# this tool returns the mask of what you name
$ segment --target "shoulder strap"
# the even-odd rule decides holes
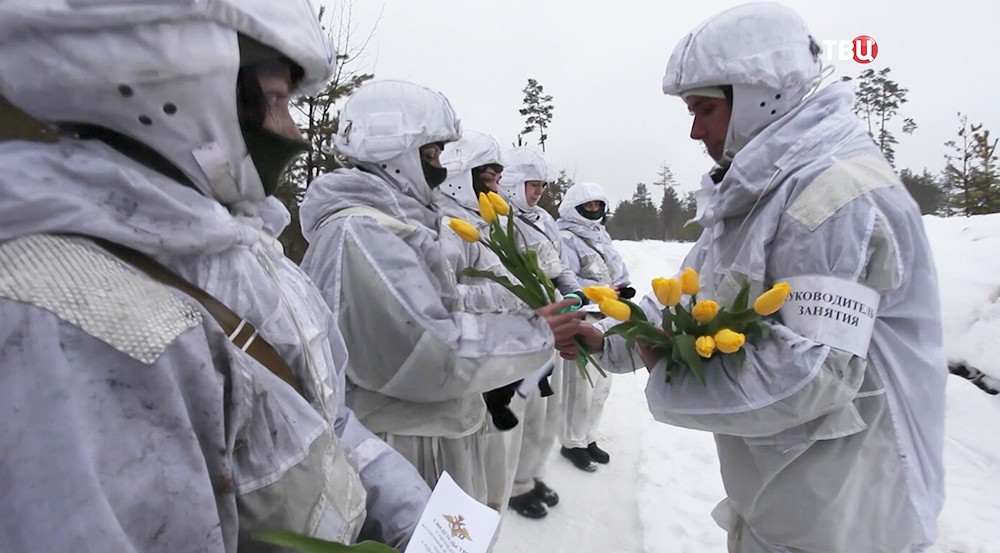
[[[402,239],[417,231],[417,227],[403,222],[398,219],[379,210],[368,206],[356,206],[341,210],[328,216],[320,223],[319,228],[320,228],[335,220],[352,216],[364,216],[372,218],[381,226],[392,232]]]
[[[521,214],[518,214],[518,218],[530,226],[535,230],[538,231],[541,235],[551,239],[548,234],[532,221],[528,219]]]
[[[252,357],[278,377],[290,385],[301,395],[302,391],[301,385],[277,351],[265,340],[259,336],[257,329],[248,321],[235,313],[220,301],[206,291],[184,279],[147,255],[127,247],[101,239],[91,238],[94,242],[122,261],[145,274],[153,280],[182,292],[201,304],[226,333],[232,343]]]
[[[606,259],[603,253],[599,249],[595,247],[594,243],[589,239],[579,235],[575,235],[581,240],[603,260],[606,264]]]

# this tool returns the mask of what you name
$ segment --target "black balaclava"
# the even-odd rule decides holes
[[[586,219],[593,221],[600,221],[604,218],[606,210],[606,204],[602,201],[600,202],[600,209],[596,211],[589,211],[583,208],[583,204],[577,206],[576,209],[579,214]]]
[[[484,194],[491,191],[487,186],[481,175],[488,169],[491,169],[499,174],[503,172],[503,165],[492,163],[473,168],[471,172],[473,187],[476,198],[478,198],[480,194]]]
[[[447,179],[448,173],[447,168],[441,167],[437,167],[428,162],[421,156],[420,159],[424,176],[427,183],[431,189],[435,189],[443,183]]]
[[[263,128],[267,110],[267,103],[258,79],[258,73],[290,66],[293,86],[299,82],[305,74],[302,68],[280,53],[240,34],[239,41],[241,64],[237,79],[237,104],[241,130],[249,154],[259,175],[266,195],[271,196],[279,184],[281,176],[296,157],[311,148],[307,142],[291,139]]]

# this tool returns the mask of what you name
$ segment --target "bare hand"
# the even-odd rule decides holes
[[[603,350],[604,342],[603,334],[599,329],[588,323],[581,322],[578,329],[578,333],[574,336],[562,343],[557,342],[556,346],[560,353],[561,357],[568,360],[575,360],[578,356],[578,349],[577,341],[572,339],[575,338],[585,346],[589,352],[595,353]]]
[[[554,336],[557,345],[566,342],[571,341],[573,336],[577,334],[585,313],[581,311],[572,311],[564,313],[559,312],[577,304],[577,299],[570,298],[546,306],[536,310],[536,313],[545,318]]]
[[[651,372],[652,370],[664,357],[662,353],[653,351],[645,342],[639,341],[637,343],[637,352],[644,365],[648,368],[646,369]]]

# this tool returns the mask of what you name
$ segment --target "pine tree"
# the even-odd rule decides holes
[[[645,183],[638,183],[631,200],[620,202],[608,222],[607,229],[612,238],[625,240],[663,239],[656,207],[652,202],[648,188]]]
[[[980,214],[1000,212],[1000,174],[998,174],[996,153],[997,140],[991,140],[989,130],[983,129],[983,125],[979,123],[973,136],[973,143],[972,148],[974,165],[972,172],[972,188],[974,192],[975,204],[975,213]]]
[[[921,174],[917,174],[907,169],[903,169],[898,176],[910,194],[918,204],[922,215],[943,213],[945,196],[942,186],[935,177],[925,168]]]
[[[674,188],[665,188],[659,211],[659,215],[662,231],[663,240],[679,240],[683,226],[686,222],[684,208]]]
[[[891,68],[887,67],[877,72],[873,69],[866,69],[858,78],[854,110],[867,124],[869,133],[887,160],[894,165],[895,159],[895,146],[899,142],[888,126],[900,115],[900,107],[907,102],[908,90],[889,78]],[[902,124],[902,133],[912,134],[918,127],[912,118],[904,118]]]
[[[538,206],[543,208],[554,218],[559,218],[558,209],[562,202],[563,197],[568,188],[575,183],[567,174],[566,170],[560,170],[556,180],[548,183],[539,199]]]
[[[553,96],[544,94],[543,86],[534,79],[528,78],[526,87],[523,89],[524,97],[523,101],[524,107],[518,111],[525,119],[525,127],[520,134],[522,136],[538,130],[539,134],[539,144],[543,152],[545,151],[545,143],[548,138],[547,130],[552,120],[554,107],[552,104]]]
[[[703,227],[696,223],[685,223],[681,228],[678,239],[682,241],[695,241],[700,237]],[[697,212],[697,204],[696,197],[694,192],[689,192],[685,197],[683,204],[683,217],[684,221],[689,221],[694,218]]]
[[[658,180],[652,184],[663,188],[663,195],[659,210],[659,217],[662,240],[677,240],[685,220],[681,201],[677,194],[677,183],[670,166],[666,163],[662,163],[658,173]]]
[[[959,111],[958,115],[960,126],[957,132],[958,139],[946,141],[945,146],[951,151],[945,154],[946,164],[942,174],[942,180],[947,198],[945,210],[945,216],[960,213],[968,214],[963,207],[970,204],[970,189],[972,156],[968,118]]]
[[[1000,211],[1000,171],[997,166],[998,159],[996,155],[997,139],[991,139],[989,130],[985,129],[983,124],[969,124],[967,116],[959,113],[960,126],[957,132],[957,139],[944,143],[951,151],[945,154],[947,163],[942,176],[943,185],[948,198],[947,214],[961,213],[967,216],[979,214],[994,213]]]
[[[631,215],[634,211],[631,201],[621,200],[610,214],[606,226],[607,230],[612,239],[619,240],[636,240],[630,222]]]

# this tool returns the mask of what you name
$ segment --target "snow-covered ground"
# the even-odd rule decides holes
[[[616,377],[600,429],[600,442],[612,455],[611,463],[594,473],[580,472],[553,450],[546,480],[561,495],[561,501],[544,520],[530,520],[506,512],[496,553],[584,552],[619,553],[716,553],[725,551],[725,534],[710,517],[711,510],[724,495],[712,435],[656,423],[646,408],[644,389],[647,374],[643,371]],[[947,500],[939,522],[940,539],[929,553],[994,553],[1000,550],[1000,396],[989,396],[964,379],[952,376],[948,381],[946,435]],[[936,259],[940,278],[945,340],[949,361],[965,363],[1000,378],[1000,355],[995,354],[1000,338],[1000,220],[1000,214],[968,218],[924,218]],[[648,241],[617,243],[641,295],[648,292],[652,278],[675,273],[691,244]]]

